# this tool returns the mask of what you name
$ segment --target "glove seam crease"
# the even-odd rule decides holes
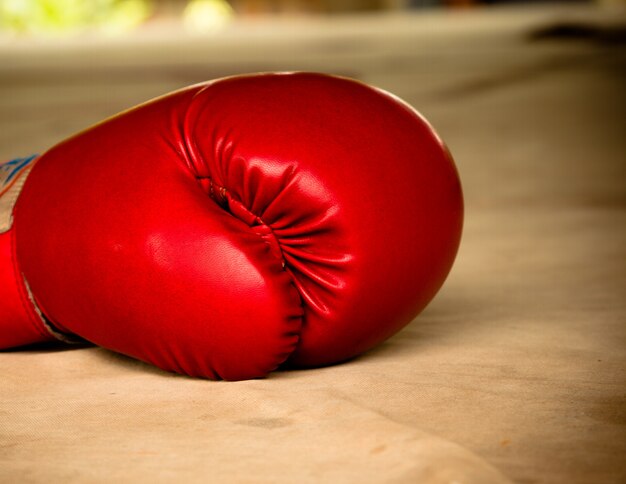
[[[268,245],[271,253],[273,252],[271,242],[265,239],[264,235],[271,235],[281,256],[275,257],[280,259],[282,271],[289,277],[289,283],[293,287],[298,298],[298,304],[302,312],[300,317],[301,321],[300,332],[304,323],[305,307],[303,299],[294,276],[288,267],[280,241],[270,224],[266,223],[264,219],[247,208],[243,203],[232,196],[230,192],[226,187],[216,184],[210,176],[204,177],[196,176],[196,178],[204,189],[208,192],[209,197],[217,204],[234,217],[240,220],[251,228],[254,233],[260,238],[263,243]],[[233,213],[231,203],[237,203],[239,207],[251,216],[256,225],[251,225],[250,223]],[[292,351],[278,366],[285,364],[296,351],[299,345],[301,332],[297,336],[297,341]],[[265,227],[269,230],[269,234],[264,234],[254,229],[257,227]],[[220,199],[216,198],[218,195]]]
[[[19,270],[17,260],[16,241],[15,230],[12,231],[10,240],[12,257],[13,273],[20,298],[20,302],[33,328],[41,335],[45,337],[53,335],[56,338],[55,334],[51,332],[43,317],[43,314],[38,309],[34,300],[28,297],[28,289],[26,280]],[[19,277],[20,273],[22,276],[21,281]],[[35,315],[39,316],[38,319]]]

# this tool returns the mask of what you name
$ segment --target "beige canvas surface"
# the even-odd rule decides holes
[[[276,372],[267,379],[233,383],[204,381],[172,375],[100,348],[55,346],[0,352],[0,482],[233,482],[550,483],[625,482],[626,441],[626,170],[624,129],[626,50],[615,29],[625,17],[613,11],[532,8],[412,16],[360,17],[233,26],[219,38],[196,38],[151,32],[133,39],[106,44],[99,41],[16,44],[0,42],[0,158],[27,155],[128,106],[186,84],[238,72],[301,69],[348,74],[392,91],[416,106],[436,126],[457,160],[466,195],[466,226],[459,258],[444,288],[423,314],[382,346],[348,363],[320,369]],[[583,39],[538,39],[530,33],[558,22],[590,21],[596,32]]]

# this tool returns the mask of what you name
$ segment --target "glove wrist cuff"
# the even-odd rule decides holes
[[[26,158],[16,159],[0,165],[0,349],[46,341],[60,339],[60,335],[50,327],[37,307],[25,281],[19,270],[15,253],[15,232],[12,227],[13,221],[13,209],[26,178],[36,159],[36,155]]]
[[[57,339],[48,329],[43,317],[29,296],[29,291],[18,270],[14,255],[14,232],[10,230],[0,234],[0,349],[7,348]]]

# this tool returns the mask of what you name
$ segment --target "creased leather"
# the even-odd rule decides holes
[[[458,248],[462,222],[462,193],[452,159],[429,125],[414,110],[385,93],[355,81],[317,74],[299,73],[233,77],[187,88],[129,110],[65,141],[43,154],[25,185],[15,210],[18,260],[45,315],[63,332],[75,333],[92,342],[176,372],[211,378],[239,379],[263,376],[283,363],[308,366],[338,362],[365,351],[403,327],[430,301],[445,279]]]

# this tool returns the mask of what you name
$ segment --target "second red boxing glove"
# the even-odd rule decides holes
[[[402,328],[432,299],[450,270],[459,244],[463,213],[461,189],[452,158],[431,127],[416,111],[389,94],[356,81],[319,74],[297,73],[239,76],[192,86],[136,107],[64,141],[37,158],[16,160],[0,168],[0,280],[6,297],[0,301],[0,348],[73,335],[175,372],[210,378],[241,379],[263,376],[286,361],[298,366],[316,366],[342,361],[373,347]]]

